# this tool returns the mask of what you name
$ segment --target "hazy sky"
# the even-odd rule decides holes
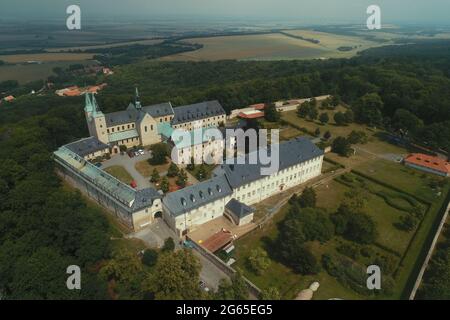
[[[450,24],[450,0],[77,0],[0,0],[0,18],[58,18],[65,19],[65,8],[71,4],[77,4],[81,6],[83,17],[91,19],[96,17],[107,18],[113,18],[137,16],[144,17],[176,15],[187,16],[198,16],[214,18],[220,17],[266,19],[282,19],[297,20],[301,23],[309,24],[340,23],[364,23],[366,16],[366,8],[371,4],[377,4],[381,7],[383,22],[388,23],[419,23]]]

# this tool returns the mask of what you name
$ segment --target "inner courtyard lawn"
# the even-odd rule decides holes
[[[129,185],[133,180],[132,176],[128,173],[124,167],[120,166],[112,166],[105,169],[104,170],[116,178],[125,183]]]

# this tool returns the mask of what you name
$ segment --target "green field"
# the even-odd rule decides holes
[[[53,69],[57,67],[62,68],[66,68],[73,64],[82,64],[87,65],[94,64],[94,61],[84,60],[78,61],[70,61],[48,62],[40,64],[17,64],[0,66],[0,81],[13,80],[17,80],[21,84],[32,81],[44,79],[54,74]]]

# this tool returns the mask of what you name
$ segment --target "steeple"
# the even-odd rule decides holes
[[[85,112],[88,113],[92,113],[94,111],[94,107],[91,100],[90,99],[89,94],[87,91],[85,94]]]
[[[142,108],[141,106],[139,94],[138,89],[136,86],[135,93],[135,105],[136,109],[140,110]]]

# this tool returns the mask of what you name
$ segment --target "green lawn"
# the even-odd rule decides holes
[[[335,113],[340,111],[341,112],[345,112],[346,108],[342,106],[338,106],[335,110],[324,110],[318,109],[320,115],[322,113],[327,113],[330,119],[327,124],[321,124],[319,120],[313,121],[308,120],[298,117],[296,110],[284,112],[281,115],[281,119],[294,127],[299,128],[303,128],[312,134],[318,127],[323,135],[326,131],[330,131],[332,138],[339,136],[347,136],[352,130],[358,131],[362,131],[366,132],[369,136],[373,134],[373,130],[370,129],[365,126],[359,124],[353,123],[343,126],[337,126],[333,119]]]
[[[216,166],[214,165],[203,164],[199,165],[195,165],[194,169],[192,170],[188,170],[190,174],[192,174],[194,177],[201,181],[211,178],[212,174],[212,172]],[[205,171],[205,175],[203,178],[199,179],[198,179],[197,174],[201,167],[203,167]]]
[[[120,166],[112,166],[103,170],[105,171],[118,179],[123,182],[127,184],[130,184],[133,180],[133,179],[126,169],[124,167]]]

